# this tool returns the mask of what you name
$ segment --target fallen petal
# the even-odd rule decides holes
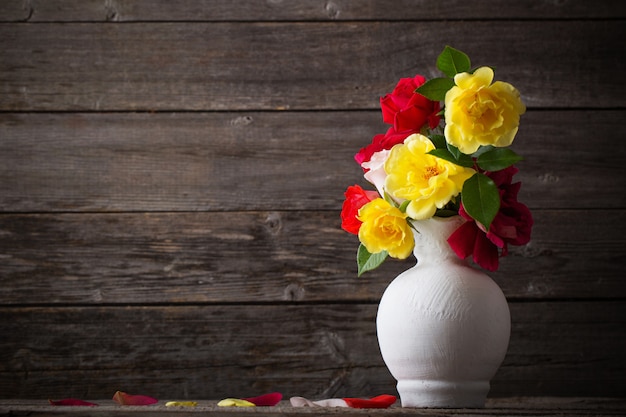
[[[66,399],[58,400],[54,401],[49,399],[49,403],[54,406],[98,406],[98,404],[85,401],[78,399],[72,398],[68,398]]]
[[[313,402],[315,405],[325,407],[348,407],[347,403],[342,399],[338,398],[331,398],[333,399],[329,399],[317,400]]]
[[[316,405],[311,401],[303,397],[290,397],[290,402],[293,407],[315,407]]]
[[[274,406],[279,403],[282,399],[282,394],[278,392],[270,393],[254,397],[244,398],[244,400],[248,401],[258,406]]]
[[[140,395],[133,395],[125,393],[126,392],[117,391],[113,397],[114,401],[121,405],[148,405],[157,403],[159,401],[156,399],[148,396]]]
[[[384,395],[377,396],[370,399],[352,398],[343,398],[350,408],[387,408],[396,402],[396,397],[392,395],[388,395],[384,394]]]
[[[221,400],[217,405],[221,407],[255,407],[256,405],[252,402],[241,399],[231,398],[226,398],[228,399]]]
[[[290,402],[293,407],[349,407],[344,399],[336,398],[330,399],[326,399],[314,401],[309,400],[303,397],[291,397]]]
[[[181,407],[193,407],[197,406],[198,403],[194,401],[169,401],[165,403],[166,408],[167,407],[172,407],[176,406]]]

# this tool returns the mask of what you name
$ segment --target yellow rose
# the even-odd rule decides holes
[[[446,124],[444,133],[447,141],[465,154],[472,154],[482,145],[490,145],[498,147],[510,146],[518,130],[520,115],[525,113],[526,108],[520,98],[520,94],[511,84],[499,81],[491,84],[494,76],[493,70],[488,67],[481,67],[472,74],[466,73],[459,73],[454,77],[455,85],[445,95],[445,120]]]
[[[385,164],[385,170],[388,174],[385,184],[386,191],[393,197],[400,200],[410,200],[406,210],[407,214],[413,219],[420,220],[432,217],[435,213],[437,208],[442,208],[455,196],[461,192],[464,182],[476,172],[472,169],[463,167],[426,153],[434,149],[433,143],[426,137],[420,134],[413,134],[406,139],[404,144],[394,145]]]
[[[370,253],[378,253],[386,250],[391,257],[402,259],[406,259],[411,253],[413,249],[414,243],[413,235],[410,227],[406,219],[407,215],[380,197],[366,204],[359,210],[358,219],[363,222],[359,230],[358,236],[360,240]]]

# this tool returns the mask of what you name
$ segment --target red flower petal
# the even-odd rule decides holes
[[[473,258],[474,262],[486,270],[493,271],[497,270],[499,265],[499,257],[498,246],[492,242],[484,232],[480,229],[474,221],[469,221],[464,223],[452,233],[448,240],[450,246],[460,259],[464,259],[473,254]]]
[[[358,234],[362,222],[356,217],[360,208],[364,205],[378,197],[378,193],[375,191],[367,191],[358,185],[354,185],[347,188],[345,195],[346,198],[343,204],[341,214],[342,224],[341,226],[343,230],[353,234]]]
[[[473,257],[475,263],[489,271],[497,271],[499,264],[499,258],[498,247],[490,241],[484,233],[477,233]]]
[[[347,405],[352,408],[388,408],[396,402],[396,397],[392,395],[387,395],[385,394],[374,397],[370,399],[350,398],[343,398]]]
[[[413,78],[401,78],[392,93],[386,95],[380,99],[380,103],[384,122],[392,125],[396,131],[401,131],[410,130],[419,131],[427,123],[432,128],[436,127],[439,123],[439,116],[436,116],[440,109],[439,102],[434,102],[419,94],[415,93],[415,89],[425,83],[426,79],[423,76],[417,75]]]
[[[55,400],[49,400],[49,403],[54,406],[98,406],[98,404],[85,401],[78,399],[72,398],[69,398],[60,400],[53,401]]]
[[[282,399],[282,394],[278,392],[270,393],[254,397],[244,398],[244,400],[248,401],[258,406],[274,406],[279,403]]]
[[[420,132],[417,130],[396,131],[393,127],[389,128],[385,134],[378,134],[374,136],[371,143],[365,147],[359,150],[359,152],[353,157],[360,167],[365,162],[370,161],[373,154],[380,151],[391,149],[394,145],[402,143],[411,134]],[[368,171],[365,168],[364,171]]]
[[[465,259],[473,252],[476,240],[476,236],[479,231],[475,223],[469,221],[464,223],[453,232],[448,239],[448,242],[450,246],[460,259]]]
[[[464,258],[473,253],[473,261],[486,270],[495,271],[499,265],[499,257],[508,255],[508,244],[521,245],[529,243],[533,221],[532,215],[527,206],[517,201],[517,195],[520,189],[521,183],[511,183],[514,174],[518,172],[516,167],[512,166],[500,171],[486,173],[498,186],[501,198],[500,209],[487,231],[466,213],[462,204],[458,213],[468,221],[454,232],[448,240],[451,247],[459,257]]]
[[[140,395],[131,395],[121,391],[117,391],[113,397],[114,401],[121,405],[148,405],[157,403],[159,401],[156,399],[148,396]]]

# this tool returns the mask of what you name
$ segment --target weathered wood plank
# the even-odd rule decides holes
[[[46,304],[55,303],[104,304],[315,301],[362,302],[377,302],[391,279],[415,262],[412,258],[406,261],[389,261],[376,271],[357,277],[355,257],[358,240],[339,228],[339,212],[273,212],[116,214],[0,215],[0,251],[2,263],[0,278],[0,304]],[[512,247],[510,255],[502,260],[500,270],[492,275],[510,299],[626,298],[623,272],[626,267],[626,211],[539,210],[534,213],[536,222],[531,243],[525,247]]]
[[[14,212],[75,211],[186,211],[209,210],[340,210],[346,186],[365,182],[352,156],[376,134],[386,131],[379,111],[363,112],[166,113],[149,114],[91,113],[66,114],[0,113],[0,210]],[[626,111],[600,111],[529,111],[524,117],[514,148],[526,159],[520,163],[521,199],[532,208],[626,208],[626,141],[617,140]]]
[[[300,395],[319,398],[339,396],[363,396],[395,392],[395,383],[382,362],[375,337],[376,305],[331,305],[166,306],[114,308],[107,307],[35,308],[0,308],[0,354],[4,359],[0,364],[0,396],[4,398],[55,398],[75,396],[81,398],[110,398],[117,389],[165,398],[217,399],[278,390],[287,396]],[[508,354],[501,369],[492,382],[491,396],[605,396],[624,397],[626,362],[623,353],[626,346],[623,332],[626,316],[626,302],[548,302],[544,303],[512,303],[512,336]]]
[[[391,8],[388,0],[305,0],[277,1],[237,0],[235,8],[232,0],[179,0],[175,2],[164,0],[64,0],[59,1],[35,0],[5,0],[0,3],[0,21],[25,21],[32,22],[65,21],[231,21],[374,20],[480,19],[579,19],[602,18],[625,18],[626,14],[623,1],[617,0],[604,0],[591,3],[584,0],[561,2],[542,2],[531,0],[519,0],[504,7],[496,0],[471,2],[458,0],[442,2],[434,0],[416,2],[411,0],[395,0]]]
[[[626,190],[626,144],[621,140],[615,138],[621,135],[620,120],[625,116],[618,113],[586,111],[582,112],[566,111],[543,111],[536,113],[530,112],[523,116],[519,134],[512,147],[525,158],[518,164],[520,171],[516,178],[523,183],[520,193],[520,200],[526,202],[530,207],[565,208],[592,208],[605,209],[626,207],[626,194],[618,190]]]
[[[623,357],[626,350],[626,337],[623,330],[626,317],[626,304],[623,300],[612,303],[598,303],[572,302],[512,304],[511,309],[513,330],[504,366],[499,370],[496,380],[507,381],[500,386],[494,381],[493,394],[506,387],[520,385],[530,382],[529,390],[539,395],[558,389],[560,396],[576,396],[588,389],[586,380],[589,374],[595,374],[600,385],[595,391],[597,396],[603,396],[603,391],[622,398],[626,395],[625,360],[614,358],[605,350],[608,345],[615,343],[615,355]],[[516,395],[516,390],[526,391],[522,388],[518,388],[502,393],[506,395]],[[606,370],[614,366],[615,370]],[[596,308],[600,311],[589,311]],[[605,338],[613,338],[612,342]],[[551,351],[559,351],[552,355]]]
[[[94,24],[0,24],[0,111],[54,110],[226,110],[287,109],[369,109],[377,107],[377,97],[392,88],[398,78],[420,73],[430,77],[440,75],[433,64],[444,44],[451,44],[471,55],[475,64],[496,66],[501,77],[519,87],[529,107],[560,107],[616,108],[625,106],[623,77],[614,76],[626,70],[624,38],[626,27],[620,20],[594,21],[571,20],[546,23],[534,21],[496,21],[257,23],[141,23],[128,25]]]
[[[220,210],[272,208],[302,209],[311,208],[340,208],[345,188],[363,177],[352,156],[378,132],[385,132],[378,113],[290,113],[125,114],[0,114],[0,208],[13,211],[120,210]]]

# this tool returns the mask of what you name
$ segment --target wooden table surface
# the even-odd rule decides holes
[[[110,400],[94,401],[100,405],[96,407],[66,407],[52,406],[45,400],[0,400],[0,416],[73,416],[114,417],[129,416],[155,416],[159,417],[197,415],[214,415],[234,417],[258,414],[266,416],[323,416],[348,415],[371,416],[409,415],[424,416],[471,416],[476,417],[485,416],[623,416],[626,411],[626,399],[622,398],[537,397],[504,398],[489,399],[484,409],[417,409],[401,408],[398,403],[390,408],[382,410],[320,407],[292,407],[287,400],[274,407],[217,407],[217,401],[198,401],[197,407],[166,407],[164,401],[148,406],[119,406]]]

